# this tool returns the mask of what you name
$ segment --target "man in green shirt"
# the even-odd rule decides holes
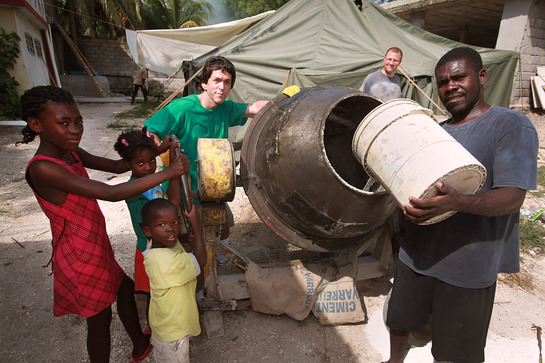
[[[198,190],[197,169],[196,163],[197,157],[197,142],[199,138],[227,138],[229,127],[246,124],[247,117],[252,117],[269,101],[258,101],[251,103],[239,103],[226,99],[236,80],[236,74],[234,65],[224,57],[218,56],[208,58],[203,68],[201,81],[202,93],[173,100],[169,105],[157,112],[148,120],[144,124],[152,134],[157,144],[168,135],[173,134],[178,137],[181,147],[188,156],[191,166],[190,173],[192,190]],[[231,214],[231,219],[222,230],[221,237],[222,243],[227,244],[229,235],[229,227],[233,226],[232,214],[228,212],[228,219]]]

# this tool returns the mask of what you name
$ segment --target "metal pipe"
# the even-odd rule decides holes
[[[192,209],[192,205],[191,192],[188,181],[187,177],[187,173],[180,176],[181,187],[182,186],[183,197],[185,201],[185,205],[183,205],[184,210],[188,213],[190,213]],[[179,142],[179,141],[175,135],[171,135],[171,142]],[[175,152],[177,157],[181,157],[181,152],[179,148],[178,149],[177,147]]]

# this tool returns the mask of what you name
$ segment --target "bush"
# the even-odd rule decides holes
[[[9,69],[13,69],[20,50],[19,45],[20,37],[14,32],[6,33],[4,29],[0,27],[0,88],[3,92],[0,92],[0,116],[15,117],[19,117],[19,97],[16,88],[19,84],[8,72]]]
[[[115,117],[119,119],[148,118],[153,114],[155,109],[161,103],[158,101],[147,101],[132,108],[126,111],[123,111],[116,114]]]
[[[545,229],[543,224],[540,220],[532,221],[526,217],[521,215],[520,220],[520,247],[524,252],[528,252],[541,253],[545,250]]]

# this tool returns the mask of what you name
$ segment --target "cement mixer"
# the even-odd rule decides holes
[[[375,98],[346,87],[315,87],[302,90],[291,98],[281,95],[270,101],[254,118],[248,129],[244,140],[240,166],[242,183],[251,205],[263,222],[280,237],[291,244],[316,253],[309,266],[305,260],[295,260],[258,266],[234,246],[219,243],[217,229],[223,219],[218,217],[218,206],[233,198],[221,198],[202,203],[204,235],[208,253],[208,263],[204,270],[204,299],[198,300],[203,316],[203,326],[209,338],[223,335],[223,322],[221,311],[236,309],[251,302],[252,309],[261,312],[303,317],[310,313],[322,290],[317,282],[311,287],[284,275],[288,270],[296,274],[314,275],[320,282],[335,281],[338,273],[344,276],[350,294],[342,294],[356,300],[343,304],[360,304],[353,281],[373,278],[385,275],[391,256],[391,237],[384,225],[397,206],[394,200],[377,181],[367,175],[362,165],[352,154],[352,137],[364,116],[383,102]],[[229,185],[217,180],[231,180],[232,166],[227,174],[207,182],[211,175],[205,170],[216,170],[223,158],[230,159],[227,146],[219,154],[207,146],[199,150],[199,186],[201,198],[206,186]],[[298,306],[304,306],[304,310],[293,314],[270,306],[264,307],[263,303],[285,305],[281,296]],[[231,259],[236,271],[215,266],[216,250]],[[211,160],[214,167],[204,168],[206,159]],[[340,255],[344,269],[337,269]],[[268,272],[266,278],[258,274],[264,269]],[[294,290],[287,287],[287,281],[294,283]],[[328,276],[322,276],[317,271],[328,271]],[[279,294],[277,290],[268,288],[273,286],[284,290]],[[361,314],[356,319],[347,322],[361,322]],[[296,303],[301,298],[307,300],[305,304]],[[329,324],[332,320],[330,314],[325,318]],[[278,277],[278,282],[272,283],[270,279]],[[311,279],[305,277],[307,285]]]
[[[383,102],[379,100],[350,88],[318,86],[302,90],[290,98],[282,94],[270,101],[256,116],[246,132],[242,150],[240,172],[245,191],[252,205],[263,222],[284,240],[305,249],[322,252],[339,250],[356,246],[366,240],[392,213],[396,207],[395,201],[380,185],[372,180],[352,153],[352,139],[358,126],[367,114]]]
[[[316,252],[320,257],[311,261],[291,260],[289,264],[282,263],[259,265],[240,252],[219,243],[217,228],[225,220],[221,205],[234,198],[234,157],[229,140],[207,140],[199,150],[199,187],[203,211],[203,224],[209,262],[205,268],[204,299],[198,302],[201,310],[205,310],[204,326],[209,337],[223,335],[221,311],[238,308],[240,301],[251,299],[252,310],[271,314],[286,314],[301,321],[311,312],[324,324],[352,323],[364,321],[364,312],[356,315],[336,307],[360,305],[355,282],[385,275],[390,265],[392,237],[399,229],[400,218],[390,218],[398,206],[408,203],[408,196],[427,198],[435,196],[435,182],[444,181],[465,194],[477,192],[486,176],[486,170],[430,117],[432,112],[409,100],[401,99],[384,103],[378,99],[350,88],[331,86],[318,86],[302,90],[291,97],[281,94],[272,100],[255,116],[246,133],[241,154],[240,173],[245,192],[254,210],[267,227],[284,240],[305,250]],[[223,274],[215,266],[216,251],[223,253],[244,273]],[[449,217],[450,212],[430,224]]]

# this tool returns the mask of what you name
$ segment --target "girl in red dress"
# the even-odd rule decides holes
[[[23,131],[24,143],[32,142],[37,134],[41,141],[36,153],[27,166],[26,178],[46,216],[50,219],[53,252],[51,261],[54,275],[54,315],[76,314],[86,318],[88,327],[87,348],[91,362],[108,362],[110,351],[110,326],[112,313],[111,305],[116,299],[119,317],[133,343],[132,358],[136,361],[144,359],[151,349],[150,336],[143,333],[140,326],[134,295],[134,282],[124,272],[116,261],[106,230],[105,220],[96,200],[120,201],[139,194],[152,187],[189,171],[188,158],[175,157],[174,150],[179,145],[171,144],[171,156],[174,160],[167,169],[136,180],[116,185],[110,185],[90,179],[84,167],[121,174],[129,170],[122,160],[111,160],[92,155],[79,147],[83,131],[83,119],[71,94],[63,89],[51,86],[37,86],[26,92],[21,98],[22,118],[28,123]]]

